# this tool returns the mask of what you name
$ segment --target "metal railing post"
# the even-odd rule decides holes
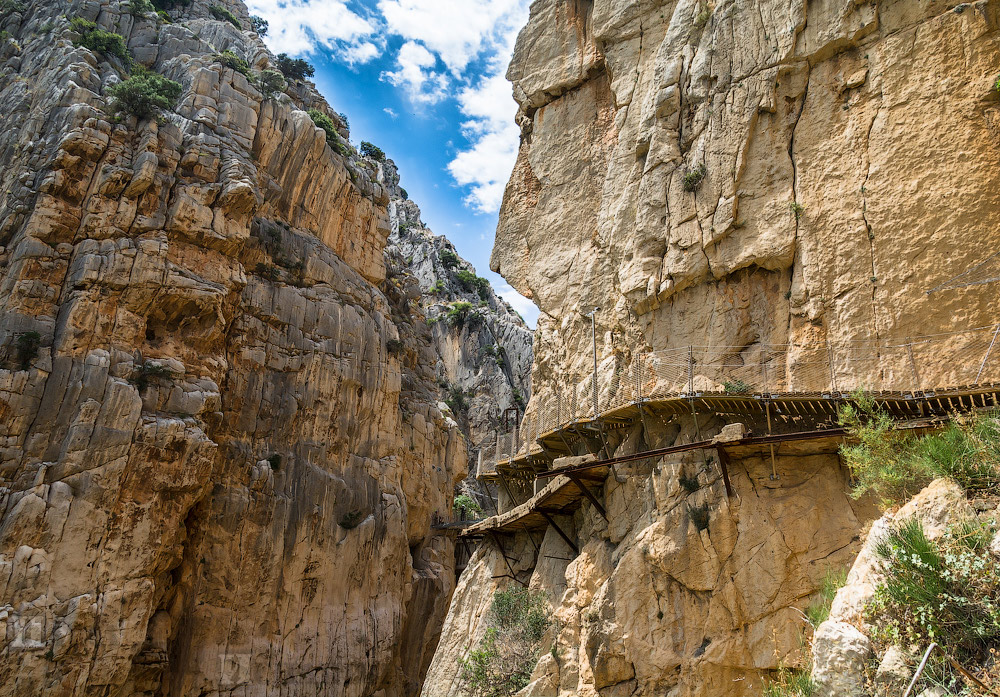
[[[981,377],[989,356],[995,344],[1000,333],[1000,324],[998,324],[996,329],[993,334],[991,342],[983,359],[976,376],[975,385],[979,385]]]
[[[909,340],[906,347],[907,349],[908,357],[913,379],[913,388],[914,396],[920,389],[920,382],[914,358],[912,347],[912,341]]]
[[[642,393],[641,389],[642,381],[641,377],[642,367],[642,354],[637,351],[635,358],[634,372],[635,386],[635,395],[636,401],[642,402]]]
[[[831,343],[827,339],[826,344],[829,368],[830,386],[831,392],[837,392],[838,390],[836,380],[835,361]]]
[[[693,347],[689,345],[688,368],[688,395],[694,395],[693,378],[693,367],[694,363],[693,354]]]

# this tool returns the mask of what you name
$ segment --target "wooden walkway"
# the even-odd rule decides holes
[[[647,421],[660,423],[681,416],[693,416],[697,418],[720,417],[727,421],[744,422],[754,436],[767,436],[837,429],[837,415],[841,406],[854,400],[849,393],[801,393],[736,395],[724,393],[697,393],[691,396],[681,395],[633,402],[604,412],[596,419],[573,421],[539,434],[535,440],[514,453],[497,453],[477,474],[483,480],[498,481],[503,471],[517,471],[541,474],[548,471],[556,458],[575,454],[584,442],[592,452],[603,447],[608,432],[626,429]],[[899,420],[910,420],[951,414],[975,409],[1000,406],[1000,384],[991,384],[922,391],[866,393],[880,408]]]
[[[528,500],[505,512],[468,525],[459,532],[460,538],[492,536],[499,548],[504,550],[496,535],[543,530],[550,524],[575,551],[577,545],[559,526],[552,516],[572,514],[588,499],[606,519],[606,511],[591,486],[601,486],[613,468],[621,464],[698,450],[716,449],[727,495],[733,495],[728,466],[731,460],[770,453],[773,461],[775,445],[782,444],[785,455],[794,454],[836,453],[847,434],[846,429],[834,426],[825,421],[812,430],[755,435],[739,423],[735,432],[724,431],[713,438],[604,459],[593,456],[554,458],[546,461],[559,465],[536,473],[537,482],[549,481]],[[879,395],[878,402],[881,407],[898,418],[896,429],[914,432],[923,432],[941,428],[955,412],[999,406],[1000,389],[992,386],[974,390],[909,399],[896,395]],[[743,416],[753,408],[753,398],[738,398],[710,395],[700,398],[703,410],[708,405],[730,409],[726,415]],[[628,426],[640,420],[647,412],[650,419],[657,413],[646,404],[632,412],[627,408],[618,410],[619,414],[600,425],[615,424],[615,417]],[[766,411],[775,407],[787,410],[797,417],[810,414],[815,403],[804,397],[794,408],[790,399],[779,401],[777,405],[760,405]],[[549,433],[539,438],[541,449],[548,450]],[[572,428],[593,428],[594,421],[587,424],[571,424]],[[538,456],[532,453],[523,460],[530,465]],[[569,447],[564,433],[556,433],[556,437]],[[498,475],[502,485],[507,486],[501,470]],[[826,414],[835,415],[837,409],[828,409]]]

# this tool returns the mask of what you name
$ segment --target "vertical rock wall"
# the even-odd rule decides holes
[[[520,107],[521,147],[505,196],[491,266],[541,307],[528,415],[591,372],[590,325],[583,313],[596,305],[601,382],[639,351],[714,346],[729,363],[755,360],[762,344],[890,339],[997,324],[997,285],[971,286],[929,295],[925,292],[993,255],[1000,243],[998,93],[1000,3],[896,0],[537,0],[519,37],[509,72]],[[810,633],[801,615],[827,572],[850,564],[874,507],[847,497],[848,481],[834,448],[783,446],[777,449],[774,473],[767,450],[733,456],[733,498],[726,498],[714,459],[690,454],[634,465],[608,478],[603,490],[607,521],[586,501],[577,515],[558,521],[582,550],[576,556],[551,529],[531,544],[523,534],[507,539],[505,551],[519,580],[548,593],[555,625],[524,695],[758,695],[770,670],[802,665],[801,643]],[[510,572],[495,543],[483,543],[459,584],[423,693],[427,697],[459,694],[460,660],[482,635],[492,592]],[[631,434],[611,433],[610,451],[617,455],[710,437],[724,424],[704,417],[698,427],[688,418],[648,419]],[[945,351],[921,367],[928,385],[948,374],[950,357]],[[706,528],[695,525],[702,505],[710,515]]]
[[[313,106],[340,120],[307,84],[290,84],[286,94],[266,100],[248,76],[220,64],[214,56],[227,49],[248,61],[250,78],[273,64],[240,2],[223,3],[244,29],[212,16],[207,1],[171,9],[171,21],[130,13],[126,2],[81,0],[67,3],[4,3],[0,30],[0,496],[0,695],[413,694],[418,688],[454,581],[452,544],[429,529],[434,514],[449,509],[454,486],[466,473],[465,445],[453,421],[438,408],[434,353],[412,280],[387,277],[382,248],[389,233],[388,194],[369,165],[349,150],[337,153],[303,109]],[[123,36],[136,62],[182,83],[177,109],[150,120],[113,114],[108,89],[135,68],[74,44],[73,16]],[[18,351],[27,332],[39,333],[38,351]]]
[[[491,265],[543,310],[536,338],[535,396],[546,398],[555,380],[577,380],[588,372],[590,327],[582,312],[597,304],[602,371],[613,368],[613,354],[697,345],[742,347],[732,358],[753,354],[760,344],[889,339],[996,324],[995,287],[977,286],[928,296],[925,291],[987,258],[997,249],[1000,93],[993,88],[1000,59],[997,3],[826,0],[822,2],[715,0],[545,0],[533,3],[531,17],[519,38],[508,76],[520,105],[521,149],[504,201]]]

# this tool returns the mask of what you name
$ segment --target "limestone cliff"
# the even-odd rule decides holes
[[[412,694],[418,687],[454,582],[452,542],[431,532],[432,518],[450,508],[453,487],[466,473],[465,445],[454,421],[438,407],[437,358],[414,281],[382,258],[390,223],[388,188],[378,181],[377,166],[348,147],[346,126],[308,83],[294,82],[270,96],[261,92],[260,75],[275,64],[239,1],[175,3],[164,17],[115,0],[0,2],[0,459],[0,695]],[[181,84],[176,106],[147,119],[114,112],[112,87],[143,67]],[[306,108],[326,114],[330,132],[319,129]]]
[[[892,339],[996,324],[996,286],[980,285],[927,295],[928,290],[992,255],[1000,242],[998,92],[1000,2],[826,0],[535,0],[510,66],[522,137],[518,160],[506,191],[491,265],[540,307],[528,416],[591,372],[590,322],[581,314],[596,306],[600,382],[640,351],[697,346],[737,364],[757,361],[763,344]],[[558,523],[579,548],[577,555],[550,526],[543,539],[522,535],[481,545],[458,587],[422,695],[442,697],[460,692],[458,661],[481,636],[493,589],[517,580],[547,592],[555,624],[525,695],[757,695],[771,670],[801,664],[802,614],[826,572],[849,565],[860,549],[860,533],[879,513],[869,501],[852,501],[836,449],[782,446],[771,460],[766,449],[741,455],[732,466],[734,496],[726,497],[716,460],[697,454],[676,455],[621,467],[600,488],[607,520],[589,503]],[[602,451],[611,456],[712,437],[725,424],[720,418],[646,418],[630,432],[611,432]],[[943,354],[925,377],[945,367]]]
[[[390,160],[383,167],[383,177],[390,195],[390,220],[389,253],[417,280],[422,296],[423,309],[432,328],[433,345],[439,358],[436,370],[442,398],[450,408],[468,442],[470,476],[462,486],[465,493],[479,499],[484,510],[491,506],[486,499],[488,488],[478,485],[474,477],[481,456],[491,454],[499,434],[507,431],[518,421],[531,394],[532,332],[508,303],[497,295],[486,280],[477,276],[475,268],[459,256],[451,243],[443,236],[436,236],[422,222],[419,208],[398,185],[398,174]]]

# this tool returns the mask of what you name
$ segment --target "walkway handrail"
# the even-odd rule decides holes
[[[578,421],[591,421],[598,405],[602,414],[628,405],[672,398],[692,398],[705,394],[753,396],[766,400],[778,395],[814,394],[839,398],[857,390],[903,393],[918,398],[951,388],[1000,383],[1000,323],[956,332],[888,340],[830,341],[794,344],[731,346],[688,346],[608,356],[600,364],[599,373],[563,381],[535,393],[520,424],[508,434],[498,434],[496,443],[485,447],[480,472],[495,471],[495,463],[531,453],[532,444],[542,435]]]

